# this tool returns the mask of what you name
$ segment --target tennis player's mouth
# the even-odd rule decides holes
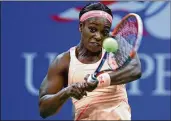
[[[100,46],[102,45],[96,42],[91,42],[89,43],[93,46]]]

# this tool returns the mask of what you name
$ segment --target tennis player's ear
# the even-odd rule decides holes
[[[79,31],[82,32],[83,27],[83,23],[81,21],[79,24]]]

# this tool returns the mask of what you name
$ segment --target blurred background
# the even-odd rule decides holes
[[[50,2],[21,2],[5,2],[1,2],[1,116],[2,120],[38,120],[43,119],[39,116],[38,99],[38,91],[41,83],[47,71],[49,64],[56,56],[64,51],[66,51],[71,47],[77,45],[80,39],[80,34],[78,30],[78,16],[80,9],[90,1],[76,2],[56,2],[58,1]],[[132,108],[132,120],[171,120],[170,114],[171,100],[170,101],[171,93],[171,89],[170,85],[171,79],[171,55],[170,51],[171,33],[171,10],[169,1],[152,1],[108,2],[102,2],[111,8],[114,16],[112,30],[122,18],[122,17],[131,12],[139,14],[143,20],[144,28],[143,37],[140,48],[138,52],[142,65],[143,74],[141,79],[130,83],[127,85],[127,89],[129,98],[129,102]],[[72,103],[69,99],[58,114],[47,118],[49,120],[72,120]]]

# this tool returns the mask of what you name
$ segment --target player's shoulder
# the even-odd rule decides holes
[[[56,64],[61,66],[62,67],[67,67],[65,66],[69,65],[70,59],[70,55],[69,51],[64,51],[66,52],[63,52],[57,55],[54,61],[55,64],[56,62]]]
[[[69,50],[68,50],[64,52],[59,54],[57,57],[57,59],[63,60],[64,59],[70,60],[70,56],[72,51],[76,52],[75,51],[76,46],[71,47]]]
[[[59,54],[56,58],[58,61],[65,61],[70,60],[70,52],[69,51],[65,51],[65,52]]]
[[[55,66],[61,69],[69,70],[67,69],[69,69],[70,59],[70,53],[74,47],[72,47],[66,51],[63,52],[57,55],[52,63],[52,66]]]
[[[63,59],[66,60],[70,61],[70,57],[74,51],[75,54],[75,52],[76,46],[74,46],[72,47],[68,50],[62,53],[60,53],[57,57],[58,59],[63,60]]]

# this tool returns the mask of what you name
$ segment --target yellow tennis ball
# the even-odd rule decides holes
[[[110,38],[106,38],[103,42],[103,48],[108,52],[116,52],[118,49],[118,45],[117,41],[113,38],[109,37]]]

